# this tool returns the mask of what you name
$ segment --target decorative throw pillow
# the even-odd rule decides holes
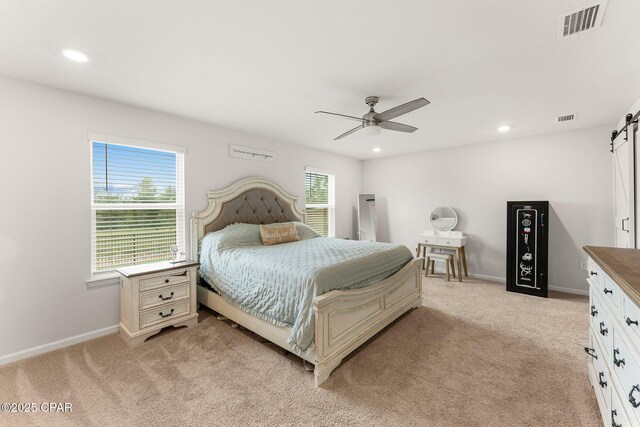
[[[300,240],[295,225],[292,223],[280,223],[282,224],[260,225],[260,234],[263,245],[271,245]]]
[[[294,221],[295,222],[291,222],[295,225],[300,240],[303,240],[312,238],[321,237],[321,235],[307,225],[300,222]]]

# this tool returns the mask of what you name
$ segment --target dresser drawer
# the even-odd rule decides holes
[[[601,268],[597,265],[593,259],[589,258],[587,265],[588,276],[591,281],[600,288],[602,287],[602,282],[603,274]]]
[[[448,238],[439,237],[438,240],[438,244],[444,246],[460,247],[461,245],[461,239],[457,238],[453,238],[447,237]]]
[[[169,304],[162,305],[145,311],[140,313],[140,329],[141,329],[163,322],[171,320],[185,314],[189,314],[189,309],[190,299],[185,299],[181,301]]]
[[[589,290],[590,302],[590,319],[592,327],[596,330],[600,321],[606,317],[606,308],[603,304],[598,296],[598,292],[596,288],[590,286]]]
[[[438,238],[434,236],[426,236],[421,239],[422,242],[435,245],[436,244],[438,244]]]
[[[605,353],[604,358],[608,360],[611,359],[613,343],[613,320],[610,316],[610,312],[601,300],[597,296],[591,289],[591,314],[591,327],[595,336]]]
[[[608,369],[607,359],[595,337],[595,333],[592,329],[592,349],[593,347],[598,358],[592,358],[592,364],[594,371],[593,373],[594,377],[593,386],[596,391],[596,393],[600,395],[604,407],[602,413],[604,414],[608,414],[611,406],[611,396],[613,385],[611,381],[609,367]]]
[[[619,397],[622,406],[633,423],[637,425],[638,420],[640,420],[640,365],[637,358],[634,355],[635,350],[632,344],[628,343],[621,333],[617,333],[614,337],[615,364],[613,362],[613,372],[622,388]],[[639,406],[634,409],[634,404]]]
[[[155,289],[160,287],[173,285],[175,284],[189,282],[190,280],[190,271],[186,270],[178,270],[169,274],[165,274],[139,280],[139,287],[140,291]]]
[[[632,426],[628,417],[625,410],[626,406],[618,395],[614,390],[612,393],[610,413],[611,415],[611,424],[609,425],[614,425],[622,427],[628,427]]]
[[[189,292],[190,283],[185,283],[179,285],[163,287],[141,293],[139,307],[141,311],[146,309],[190,297]]]
[[[620,288],[616,283],[612,281],[608,275],[603,274],[603,283],[602,294],[605,295],[607,300],[612,303],[616,310],[621,306],[622,300],[622,292]]]
[[[622,316],[621,323],[623,328],[626,332],[637,348],[640,348],[640,310],[636,304],[625,295],[622,299]]]

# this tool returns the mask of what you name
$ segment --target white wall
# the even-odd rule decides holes
[[[118,286],[87,289],[85,282],[90,276],[90,174],[88,132],[126,137],[186,146],[186,213],[206,207],[206,189],[221,189],[241,177],[260,175],[274,179],[291,192],[304,197],[304,165],[333,169],[336,174],[336,232],[338,236],[351,236],[356,195],[361,189],[361,161],[295,146],[168,115],[7,79],[0,77],[0,184],[2,205],[0,211],[0,356],[97,330],[117,324],[119,317]],[[227,152],[230,143],[276,151],[279,159],[275,164],[229,158]]]
[[[506,238],[506,202],[510,200],[549,200],[551,207],[549,255],[549,286],[586,291],[585,272],[579,270],[579,262],[586,257],[581,248],[585,245],[613,245],[613,228],[612,166],[608,143],[612,126],[528,138],[488,143],[402,156],[364,161],[363,167],[363,192],[376,193],[380,239],[404,244],[415,250],[417,233],[429,228],[428,213],[440,204],[453,207],[461,218],[457,230],[463,230],[469,237],[467,255],[470,273],[501,279],[505,278]],[[522,168],[524,164],[533,165],[530,169]]]

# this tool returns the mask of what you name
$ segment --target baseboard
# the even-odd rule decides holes
[[[119,332],[119,325],[115,325],[109,327],[86,333],[67,338],[57,341],[38,346],[23,350],[3,356],[0,356],[0,365],[3,365],[45,353],[99,337],[110,334]]]
[[[573,294],[587,296],[589,295],[589,290],[587,289],[577,289],[573,288],[561,287],[553,285],[552,285],[547,288],[550,290],[560,292]]]
[[[505,283],[506,279],[502,277],[498,277],[480,274],[473,273],[469,273],[469,277],[485,280],[497,282],[501,283]]]
[[[557,286],[553,285],[549,285],[547,289],[554,291],[573,294],[580,295],[589,296],[589,289],[579,289]],[[505,283],[506,279],[503,277],[498,277],[480,274],[473,273],[469,273],[469,277],[485,280],[497,282],[501,283]],[[436,267],[436,273],[442,274],[446,274],[446,271],[444,269],[440,270]]]

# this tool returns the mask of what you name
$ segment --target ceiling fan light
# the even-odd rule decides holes
[[[364,130],[365,134],[369,136],[377,136],[381,134],[382,130],[382,128],[378,125],[369,125],[364,128]]]

